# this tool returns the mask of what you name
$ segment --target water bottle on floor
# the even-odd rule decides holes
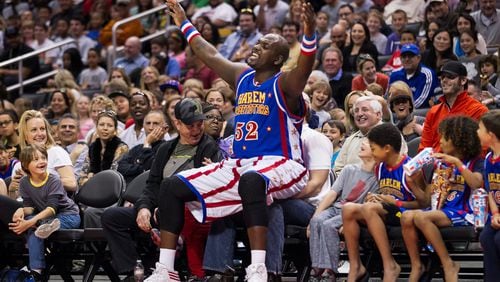
[[[137,282],[143,282],[144,280],[144,267],[141,260],[137,260],[136,267],[135,265],[134,272],[134,280]]]

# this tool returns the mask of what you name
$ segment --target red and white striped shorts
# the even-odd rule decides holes
[[[308,180],[308,176],[306,168],[298,162],[279,156],[264,156],[245,159],[228,159],[224,160],[219,163],[214,163],[203,167],[180,172],[177,176],[186,183],[191,190],[197,195],[198,201],[187,202],[186,205],[196,219],[200,222],[208,222],[234,214],[242,210],[242,206],[241,199],[238,192],[238,186],[241,175],[248,172],[256,172],[262,175],[266,181],[267,185],[267,204],[270,205],[274,199],[284,199],[289,198],[301,191],[305,186]]]

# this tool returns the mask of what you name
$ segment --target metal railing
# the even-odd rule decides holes
[[[163,4],[159,6],[143,12],[129,17],[118,21],[113,25],[112,30],[112,45],[111,56],[107,55],[110,60],[107,60],[113,62],[116,58],[116,53],[118,52],[117,39],[116,30],[117,32],[118,27],[124,24],[137,19],[142,18],[151,14],[166,10],[167,5]],[[168,27],[170,21],[170,17],[168,15],[167,17],[167,25]],[[166,31],[158,31],[155,33],[151,35],[154,35],[158,33],[162,34]],[[146,40],[148,40],[159,35],[159,34],[150,38]],[[141,38],[141,42],[146,41]],[[122,51],[123,47],[119,50]],[[147,35],[146,37],[142,37],[144,38],[148,37]]]
[[[46,78],[56,73],[56,70],[43,74],[37,76],[32,78],[25,81],[24,80],[22,73],[23,64],[23,60],[40,54],[53,49],[58,48],[64,45],[74,43],[76,42],[75,39],[67,39],[60,42],[55,43],[51,45],[31,52],[14,58],[6,61],[0,62],[0,68],[19,62],[18,65],[18,83],[14,85],[7,87],[7,91],[11,91],[19,89],[19,94],[22,95],[24,90],[24,86]]]

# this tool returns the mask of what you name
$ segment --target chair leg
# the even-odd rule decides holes
[[[120,280],[119,276],[118,275],[112,266],[109,260],[102,260],[101,262],[101,266],[102,266],[105,272],[112,282],[119,282]]]

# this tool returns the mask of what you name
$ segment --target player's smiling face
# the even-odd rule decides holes
[[[250,55],[247,60],[248,65],[254,68],[258,67],[268,62],[275,60],[277,52],[273,49],[279,41],[279,36],[275,34],[267,34],[258,40],[257,44],[253,47]]]

